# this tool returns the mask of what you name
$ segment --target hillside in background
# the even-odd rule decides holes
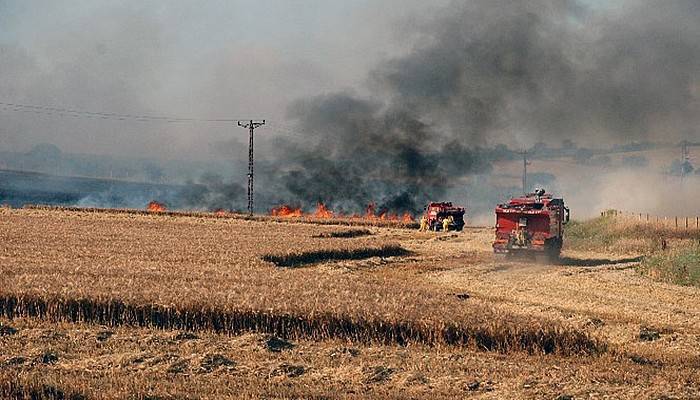
[[[100,206],[104,204],[112,204],[117,207],[134,208],[144,208],[149,201],[156,199],[166,202],[172,202],[183,189],[183,185],[171,185],[133,182],[117,180],[77,177],[66,177],[33,172],[26,172],[2,170],[0,174],[0,203],[8,204],[14,207],[19,207],[29,204],[62,205],[69,206]]]

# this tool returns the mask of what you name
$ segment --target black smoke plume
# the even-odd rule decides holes
[[[471,173],[488,169],[488,162],[480,159],[476,153],[454,142],[444,143],[444,138],[414,115],[399,107],[386,109],[381,104],[358,98],[347,93],[336,93],[295,102],[289,109],[289,116],[298,121],[300,129],[306,133],[306,143],[281,144],[283,163],[288,171],[280,179],[294,198],[306,203],[322,201],[340,210],[356,212],[375,202],[379,209],[397,212],[417,212],[429,199],[440,199],[455,182],[450,182],[451,177],[458,178]]]
[[[493,154],[482,147],[504,142],[512,148],[528,148],[538,141],[561,143],[565,138],[593,144],[690,136],[700,123],[700,3],[694,0],[629,2],[615,10],[590,9],[576,0],[537,0],[522,2],[506,0],[456,1],[433,17],[404,29],[404,37],[415,42],[412,51],[378,65],[369,75],[369,95],[363,96],[341,91],[298,101],[291,105],[288,113],[304,136],[302,140],[281,145],[282,179],[292,198],[304,202],[320,200],[355,209],[370,201],[399,210],[417,211],[429,199],[442,199],[469,175],[490,171]]]

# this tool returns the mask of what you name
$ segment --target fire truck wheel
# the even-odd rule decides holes
[[[549,244],[545,249],[544,253],[540,254],[536,256],[538,263],[542,263],[553,264],[555,265],[559,263],[560,259],[560,255],[561,249],[557,244]]]

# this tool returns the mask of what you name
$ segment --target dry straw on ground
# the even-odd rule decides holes
[[[8,262],[2,267],[5,283],[0,290],[2,312],[8,316],[37,316],[61,320],[214,331],[233,334],[250,330],[300,337],[324,338],[337,337],[366,342],[406,344],[414,342],[436,345],[459,345],[504,352],[523,351],[534,353],[589,354],[604,351],[604,343],[581,332],[556,323],[500,313],[481,307],[471,307],[433,288],[400,276],[368,276],[361,280],[349,275],[320,273],[312,268],[280,269],[265,259],[285,265],[334,258],[351,258],[406,254],[402,248],[373,238],[337,239],[312,238],[330,228],[308,225],[279,225],[248,221],[204,219],[193,217],[172,218],[154,215],[108,214],[24,210],[5,213],[2,223],[3,252]]]
[[[606,250],[572,251],[565,246],[564,266],[493,260],[491,252],[492,229],[470,229],[463,233],[423,233],[402,229],[373,228],[370,236],[342,237],[347,228],[320,225],[275,223],[193,215],[1,209],[0,222],[0,291],[3,327],[0,342],[0,395],[33,397],[84,395],[90,398],[324,398],[455,398],[473,396],[508,398],[541,398],[605,396],[613,398],[694,398],[700,394],[697,364],[699,327],[696,289],[658,284],[633,272],[638,253],[628,252],[618,258]],[[397,244],[411,254],[355,260],[337,260],[336,254],[356,254]],[[264,257],[303,257],[301,268],[280,268]],[[641,326],[659,333],[653,341],[640,341]],[[568,235],[567,244],[579,245]]]
[[[415,222],[406,222],[399,220],[357,217],[338,217],[326,218],[309,215],[298,217],[285,217],[257,214],[251,215],[234,212],[218,211],[214,212],[206,211],[175,211],[171,210],[159,211],[151,211],[143,209],[103,208],[75,207],[36,205],[25,205],[24,209],[51,211],[69,211],[78,212],[141,215],[155,215],[174,217],[190,217],[220,219],[229,219],[251,221],[314,224],[318,225],[351,226],[385,227],[411,229],[417,229],[419,224]]]
[[[673,382],[695,379],[697,372],[658,368],[606,355],[599,357],[534,357],[518,352],[506,356],[456,347],[413,346],[406,348],[394,346],[360,346],[341,340],[294,340],[290,343],[262,334],[246,334],[233,337],[214,334],[125,327],[106,327],[93,324],[56,323],[34,319],[16,319],[9,322],[18,330],[15,335],[0,339],[0,397],[49,398],[48,394],[63,394],[66,400],[72,395],[95,399],[185,398],[190,399],[257,398],[372,398],[389,399],[412,398],[448,399],[472,396],[498,396],[504,398],[553,398],[566,394],[578,396],[587,393],[594,379],[596,388],[625,397],[629,395],[678,393]],[[286,343],[277,351],[270,351],[270,342]]]

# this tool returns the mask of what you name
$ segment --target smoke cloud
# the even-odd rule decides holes
[[[415,211],[428,199],[443,198],[471,175],[488,172],[495,158],[481,147],[505,142],[512,148],[528,148],[538,141],[559,144],[564,138],[595,146],[639,140],[681,139],[691,137],[699,122],[698,86],[700,81],[700,31],[696,22],[700,16],[700,6],[696,1],[659,2],[630,2],[616,11],[595,9],[575,0],[514,2],[507,0],[456,1],[422,22],[407,36],[416,43],[408,53],[382,62],[368,74],[369,97],[340,92],[297,101],[289,108],[289,114],[312,145],[305,151],[290,148],[285,152],[296,154],[298,168],[286,176],[292,194],[303,200],[340,198],[360,203],[370,194],[384,199],[387,203]]]
[[[63,26],[37,20],[40,31],[28,33],[26,21],[39,5],[28,2],[0,2],[0,22],[8,22],[0,40],[0,96],[31,104],[47,104],[126,113],[184,114],[207,117],[266,118],[271,122],[259,135],[256,167],[259,205],[267,208],[283,201],[308,206],[320,200],[339,210],[355,213],[371,202],[394,211],[419,211],[429,199],[489,204],[518,189],[483,176],[498,174],[501,162],[513,156],[498,145],[527,150],[539,141],[557,147],[566,138],[595,149],[624,142],[697,140],[700,110],[700,4],[694,0],[626,0],[610,7],[591,0],[473,0],[432,2],[392,1],[360,6],[325,1],[303,8],[285,1],[258,2],[259,26],[241,13],[257,2],[240,1],[203,7],[174,2],[162,7],[125,1],[107,7],[88,1],[76,17],[55,10]],[[242,208],[243,187],[230,184],[233,175],[245,180],[245,140],[230,139],[245,132],[232,126],[159,124],[151,125],[97,121],[58,123],[51,117],[28,118],[10,115],[0,128],[0,145],[24,150],[39,142],[53,142],[66,152],[138,155],[155,158],[231,158],[231,171],[201,177],[195,190],[182,195],[182,204],[206,203],[212,207]],[[558,180],[552,183],[566,196],[579,192],[561,179],[558,171],[551,171]],[[376,16],[395,15],[392,23]],[[591,188],[609,187],[591,182]],[[599,206],[586,204],[588,212]]]

